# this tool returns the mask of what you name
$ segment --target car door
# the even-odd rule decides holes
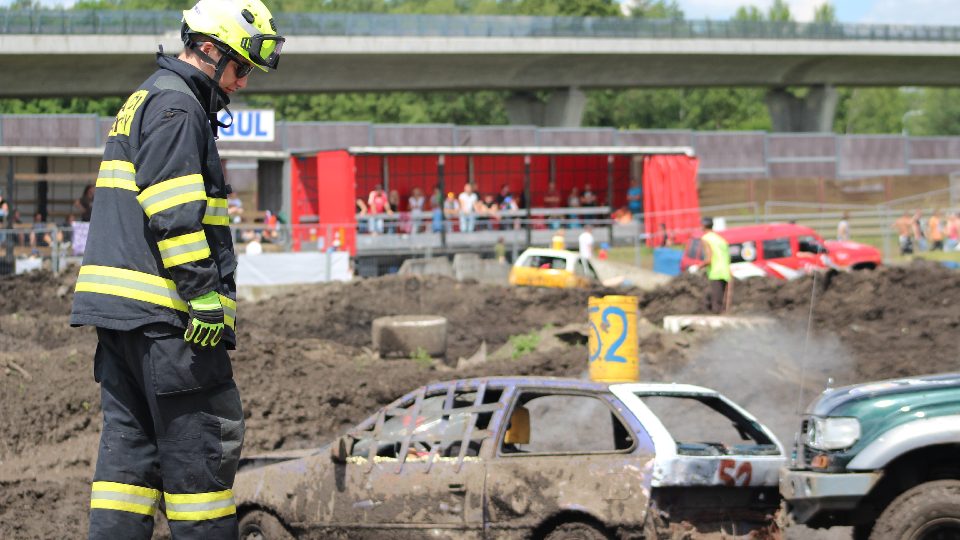
[[[356,522],[344,527],[352,530],[350,537],[369,537],[398,539],[419,539],[428,536],[432,538],[478,538],[482,537],[483,515],[482,510],[484,467],[478,453],[483,440],[490,436],[488,425],[493,412],[499,408],[499,389],[487,390],[486,386],[458,388],[455,382],[444,387],[423,389],[382,410],[369,428],[361,433],[347,466],[352,468],[344,476],[352,491],[342,493],[339,507],[347,509],[356,516]]]
[[[564,511],[586,512],[607,525],[641,526],[648,501],[652,453],[644,433],[643,443],[638,443],[639,436],[605,398],[598,394],[564,390],[557,391],[540,388],[524,388],[517,391],[508,414],[498,428],[495,453],[487,463],[486,488],[487,538],[532,531],[550,517]]]

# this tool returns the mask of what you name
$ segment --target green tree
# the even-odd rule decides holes
[[[855,88],[841,91],[837,115],[835,122],[835,130],[840,133],[855,134],[869,134],[900,133],[903,127],[902,120],[904,115],[910,108],[910,101],[905,93],[901,89],[895,88]]]
[[[921,91],[917,97],[918,108],[914,118],[907,122],[911,134],[926,135],[960,135],[960,89],[952,88],[928,88]]]
[[[635,0],[633,4],[630,8],[629,15],[636,18],[682,20],[685,16],[677,1],[678,0]]]
[[[823,24],[836,23],[836,11],[834,6],[831,2],[827,2],[816,7],[814,13],[814,22]]]
[[[750,5],[748,6],[742,6],[738,7],[732,19],[732,20],[744,22],[760,22],[765,20],[765,16],[761,10],[755,6]]]
[[[774,22],[791,22],[793,19],[790,9],[789,3],[785,0],[774,0],[768,11],[768,20]]]

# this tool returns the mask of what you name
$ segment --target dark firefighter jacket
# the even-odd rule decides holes
[[[217,92],[216,104],[229,101],[220,88],[200,70],[175,58],[158,55],[159,69],[126,100],[109,132],[96,183],[94,206],[82,265],[77,281],[70,323],[75,326],[88,325],[124,331],[155,323],[166,323],[184,329],[187,321],[187,301],[215,289],[220,295],[225,315],[224,340],[231,349],[235,344],[236,298],[234,273],[237,265],[228,222],[226,185],[210,119],[211,92]]]

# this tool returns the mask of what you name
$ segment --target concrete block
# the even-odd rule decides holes
[[[420,348],[424,349],[431,357],[438,358],[446,356],[447,328],[447,319],[441,316],[429,315],[403,315],[382,317],[374,320],[372,326],[372,339],[373,347],[382,357],[395,356],[402,356],[409,357]]]
[[[664,317],[663,326],[666,331],[673,333],[678,333],[686,329],[724,329],[761,328],[775,324],[775,319],[769,317],[755,316],[750,317],[710,315],[676,315]]]

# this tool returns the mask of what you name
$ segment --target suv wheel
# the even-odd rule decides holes
[[[892,501],[884,510],[877,521],[870,540],[940,540],[960,538],[960,480],[942,480],[921,484],[905,492]]]
[[[553,529],[545,536],[544,540],[608,540],[609,536],[593,525],[583,522],[567,522],[559,525]]]
[[[240,519],[239,526],[239,538],[242,540],[294,540],[294,537],[288,532],[277,518],[271,514],[267,512],[259,510],[255,510],[246,514]]]

